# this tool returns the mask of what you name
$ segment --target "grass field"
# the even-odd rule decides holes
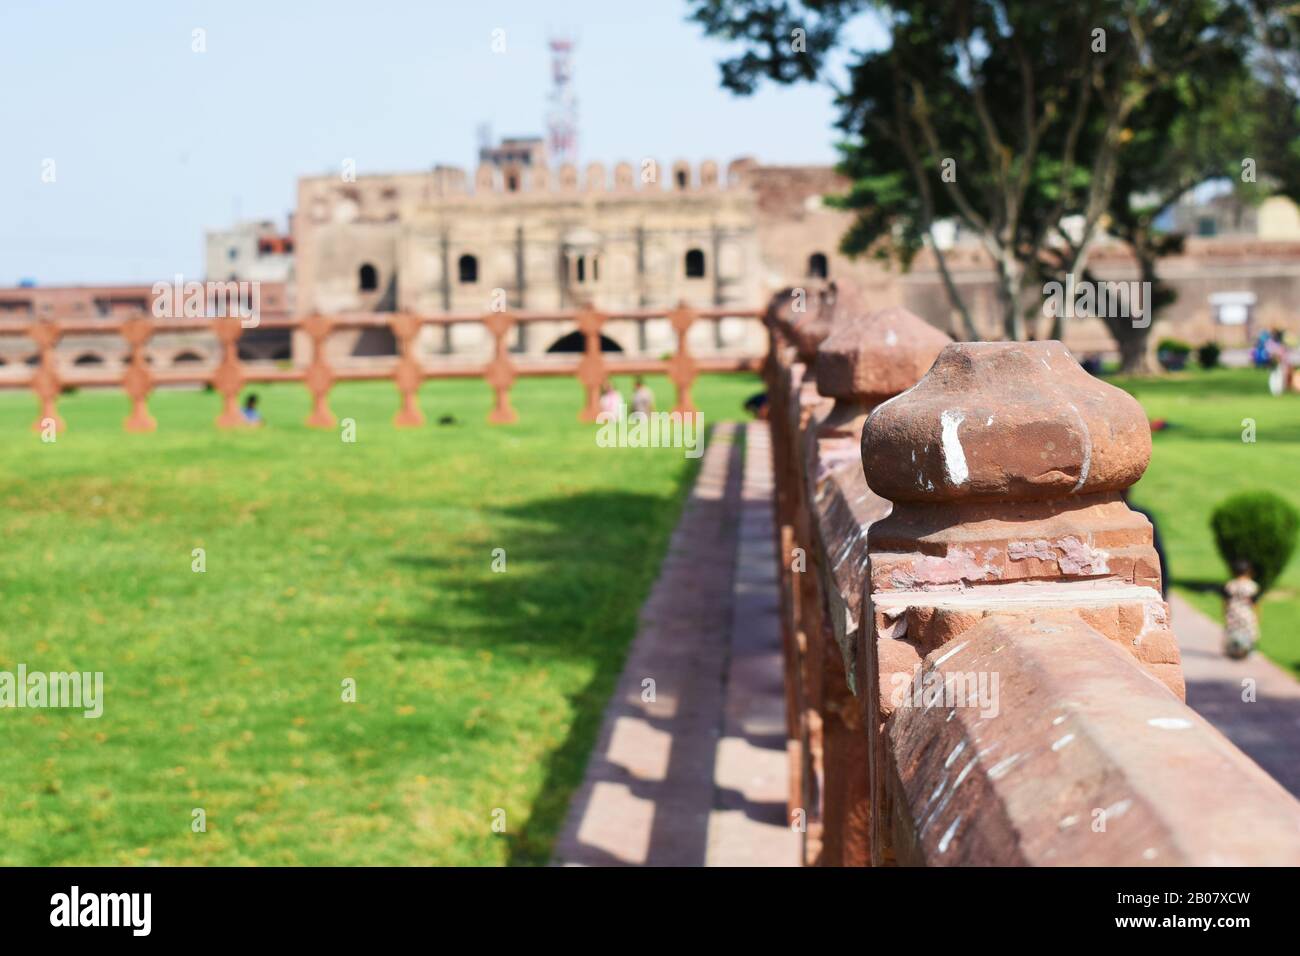
[[[127,402],[119,393],[80,393],[60,402],[70,430],[50,445],[29,432],[35,404],[28,394],[1,392],[0,669],[104,671],[105,714],[95,721],[60,710],[0,710],[0,864],[536,864],[546,861],[694,469],[678,450],[599,449],[590,426],[575,421],[580,389],[571,379],[521,380],[513,390],[519,425],[487,427],[489,391],[481,382],[429,382],[420,395],[427,416],[455,415],[455,425],[394,430],[395,391],[387,384],[340,385],[331,396],[335,413],[357,422],[357,442],[302,427],[309,400],[301,386],[258,387],[270,428],[229,433],[215,431],[216,395],[190,392],[157,393],[150,404],[161,426],[152,436],[121,432]],[[1239,488],[1271,488],[1300,506],[1300,396],[1271,398],[1258,371],[1214,371],[1118,382],[1173,427],[1155,435],[1152,465],[1133,497],[1160,521],[1176,589],[1216,617],[1224,572],[1207,525],[1213,504]],[[1300,667],[1300,561],[1295,561],[1263,604],[1264,652],[1292,668]],[[748,376],[705,376],[695,394],[708,423],[735,417],[757,383]],[[652,379],[662,408],[671,404],[668,383]],[[494,548],[505,548],[506,573],[491,570]],[[1241,441],[1245,418],[1256,420],[1257,442]],[[192,571],[194,548],[205,549],[206,572]],[[190,828],[197,807],[206,811],[207,832]],[[357,701],[343,703],[341,685],[356,681]],[[492,830],[496,810],[505,812],[505,833]]]
[[[1232,493],[1247,489],[1272,490],[1300,508],[1300,395],[1270,396],[1265,372],[1241,369],[1179,372],[1155,379],[1110,380],[1138,397],[1152,419],[1166,419],[1171,427],[1154,435],[1152,462],[1143,480],[1135,487],[1132,501],[1154,513],[1164,540],[1173,587],[1202,610],[1219,620],[1223,619],[1219,589],[1229,574],[1215,547],[1208,520],[1214,507]],[[1300,559],[1293,559],[1275,586],[1261,602],[1261,651],[1300,674]],[[1246,418],[1255,422],[1255,442],[1242,441]]]
[[[217,395],[174,391],[154,395],[155,435],[124,435],[122,394],[80,392],[59,403],[70,429],[49,445],[28,430],[36,409],[30,394],[0,393],[3,493],[0,562],[0,670],[104,671],[104,714],[95,720],[67,710],[0,709],[0,864],[532,864],[545,863],[696,465],[676,449],[601,449],[577,417],[581,388],[571,379],[520,380],[512,392],[521,423],[488,427],[489,389],[480,381],[429,382],[420,393],[426,416],[454,415],[459,424],[394,430],[395,390],[386,383],[341,385],[330,399],[337,416],[357,421],[357,442],[302,427],[309,396],[300,386],[258,387],[268,429],[216,432]],[[743,417],[739,405],[757,386],[750,376],[704,376],[695,394],[708,423]],[[668,382],[651,378],[661,407],[672,407]],[[356,703],[342,702],[344,679],[356,680]],[[205,811],[207,832],[192,832],[193,810]],[[505,549],[506,572],[491,570],[495,548]],[[195,548],[204,548],[206,571],[192,571]],[[504,810],[505,833],[492,830],[497,810]]]

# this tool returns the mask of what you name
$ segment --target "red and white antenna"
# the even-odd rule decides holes
[[[577,163],[578,114],[576,93],[573,84],[573,53],[576,45],[570,37],[553,37],[549,42],[552,58],[552,85],[549,97],[550,107],[547,118],[548,145],[551,161],[556,164]]]

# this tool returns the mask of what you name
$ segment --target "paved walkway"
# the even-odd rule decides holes
[[[714,431],[695,487],[672,538],[661,573],[642,612],[639,631],[604,719],[597,744],[556,846],[555,862],[568,865],[796,865],[797,837],[784,823],[786,774],[781,662],[772,528],[770,454],[765,423],[719,426]]]
[[[1176,594],[1171,594],[1172,625],[1180,646],[1189,704],[1296,796],[1300,799],[1300,683],[1279,666],[1256,652],[1243,662],[1229,659],[1222,652],[1222,628]],[[1243,700],[1251,686],[1253,681],[1254,701]]]
[[[642,612],[638,633],[604,719],[595,750],[556,845],[555,862],[568,865],[797,865],[797,837],[784,822],[787,781],[769,439],[765,422],[741,426],[722,424],[715,429],[658,579]],[[1235,662],[1221,654],[1221,627],[1177,596],[1171,594],[1172,624],[1181,648],[1189,704],[1300,798],[1300,682],[1261,655]],[[1252,680],[1255,700],[1242,700]]]

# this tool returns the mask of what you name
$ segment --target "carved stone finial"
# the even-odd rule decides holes
[[[845,314],[818,348],[816,362],[818,391],[821,395],[836,399],[835,407],[819,428],[820,434],[837,433],[860,435],[867,415],[874,406],[910,388],[926,373],[942,350],[952,342],[951,338],[907,309],[892,307],[877,310],[860,319]],[[848,309],[848,304],[842,300],[841,309]]]
[[[954,502],[969,499],[1024,501],[1121,491],[1139,480],[1150,460],[1151,440],[1147,419],[1136,399],[1086,373],[1060,342],[1031,343],[962,343],[946,346],[927,375],[903,399],[882,404],[872,414],[864,430],[862,446],[865,473],[872,490],[893,501]]]

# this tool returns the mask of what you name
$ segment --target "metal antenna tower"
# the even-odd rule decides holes
[[[552,87],[548,98],[550,106],[547,117],[548,147],[551,161],[556,164],[577,163],[578,117],[578,106],[573,81],[573,53],[576,45],[570,37],[552,37],[549,42],[552,58]]]

